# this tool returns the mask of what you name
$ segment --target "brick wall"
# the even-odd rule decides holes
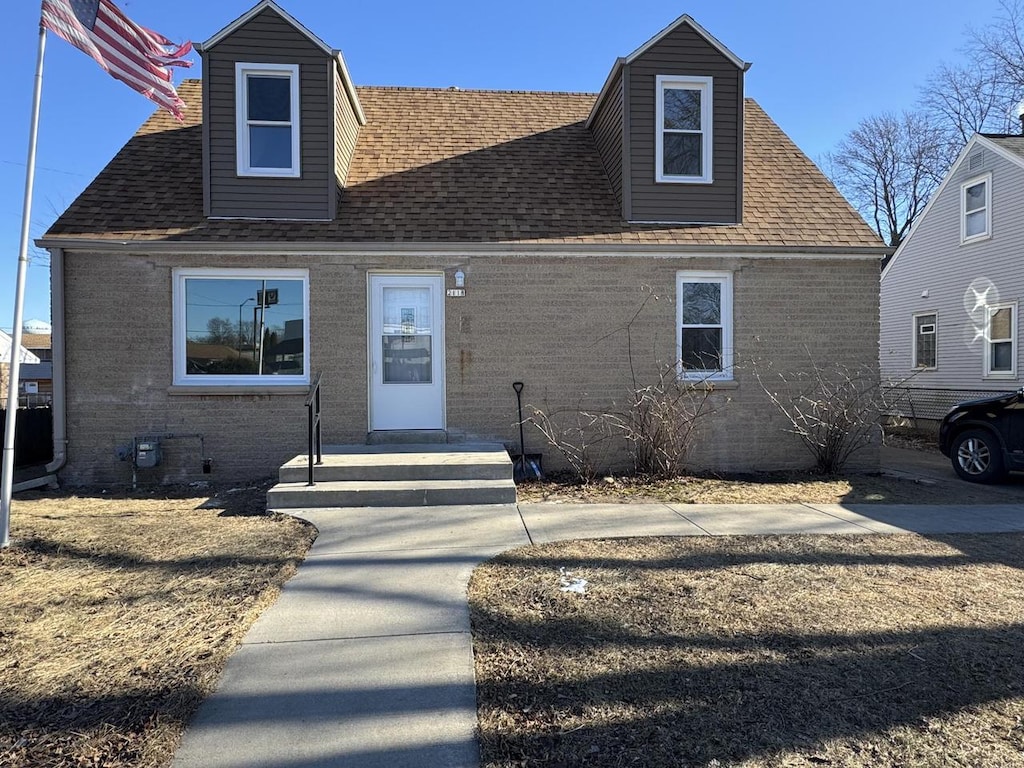
[[[525,382],[524,403],[551,410],[584,405],[605,408],[620,402],[630,386],[630,362],[644,384],[675,357],[675,277],[678,270],[732,270],[734,277],[735,383],[719,387],[711,398],[715,415],[705,422],[693,460],[694,467],[726,471],[806,466],[811,462],[768,403],[750,371],[755,360],[779,370],[806,368],[809,354],[819,363],[875,364],[877,360],[877,266],[873,260],[820,260],[796,258],[710,258],[481,256],[477,257],[221,256],[178,257],[70,252],[66,254],[68,463],[63,480],[71,484],[125,483],[131,479],[131,463],[117,461],[116,448],[143,434],[179,435],[164,442],[166,457],[159,469],[139,472],[142,482],[182,482],[200,479],[203,454],[213,460],[213,479],[233,481],[271,476],[281,462],[303,451],[306,425],[303,393],[184,394],[172,388],[171,271],[174,266],[297,267],[310,269],[310,368],[323,373],[324,438],[327,443],[364,442],[367,428],[366,274],[368,270],[444,270],[449,288],[457,268],[466,274],[466,297],[446,299],[448,433],[455,439],[493,439],[519,445],[513,380]],[[527,451],[545,452],[545,468],[558,466],[558,458],[545,449],[537,431],[527,427]]]

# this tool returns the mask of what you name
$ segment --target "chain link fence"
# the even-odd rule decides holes
[[[989,390],[924,388],[901,386],[883,387],[886,396],[887,412],[883,415],[895,418],[914,420],[920,419],[941,420],[954,405],[963,401],[983,398],[1010,393],[1016,390]]]

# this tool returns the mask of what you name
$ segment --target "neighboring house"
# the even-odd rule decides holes
[[[10,364],[12,360],[13,338],[6,333],[0,330],[0,408],[6,408],[9,393],[10,379]],[[22,379],[21,372],[24,368],[39,364],[40,360],[32,351],[26,348],[25,340],[29,338],[29,334],[23,334],[19,360],[19,380]]]
[[[201,444],[221,478],[265,477],[306,444],[305,398],[313,375],[322,371],[325,441],[356,444],[410,432],[454,441],[488,439],[518,445],[515,381],[525,382],[524,401],[550,411],[621,404],[635,374],[643,385],[674,364],[684,379],[714,382],[713,417],[703,423],[693,464],[721,471],[804,465],[810,462],[771,410],[749,367],[755,359],[785,371],[808,365],[808,349],[822,361],[873,365],[877,349],[877,269],[886,248],[817,169],[751,99],[744,99],[745,63],[686,15],[614,65],[600,94],[354,86],[341,56],[272,2],[265,0],[200,46],[204,80],[183,82],[180,92],[189,106],[183,126],[162,112],[151,117],[39,242],[52,253],[55,322],[66,331],[68,461],[63,477],[70,483],[112,482],[130,476],[115,450],[140,435],[202,435],[203,443],[180,441],[152,476],[174,481],[199,471]],[[541,450],[539,435],[527,429],[528,450]]]
[[[910,419],[938,420],[959,400],[1018,389],[1024,384],[1020,369],[1020,300],[1024,292],[1024,268],[1020,259],[1024,245],[1024,136],[979,134],[972,137],[949,171],[911,231],[881,275],[880,304],[880,368],[883,379],[899,383],[907,391],[897,402],[897,413]]]
[[[32,364],[22,364],[19,369],[21,405],[31,407],[47,405],[51,402],[53,394],[53,372],[51,342],[51,335],[25,332],[22,337],[22,346],[34,354],[38,361]]]

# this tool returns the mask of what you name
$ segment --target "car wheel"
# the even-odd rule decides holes
[[[962,479],[972,482],[987,483],[1000,479],[1004,473],[1001,449],[997,440],[990,432],[979,430],[968,430],[958,436],[954,442],[951,454],[953,468]]]

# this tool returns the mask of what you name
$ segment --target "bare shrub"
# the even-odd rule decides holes
[[[625,445],[636,473],[659,478],[674,477],[681,473],[693,444],[699,422],[711,413],[710,402],[713,386],[707,379],[680,379],[682,364],[662,365],[655,368],[654,381],[650,381],[651,374],[638,372],[634,338],[634,325],[649,303],[660,300],[648,286],[641,287],[643,299],[626,323],[595,341],[595,345],[603,344],[610,336],[625,333],[629,380],[622,401],[611,403],[607,411],[588,410],[581,407],[548,413],[531,405],[532,416],[527,420],[540,430],[550,446],[558,450],[583,483],[587,483],[599,475],[611,450]],[[721,361],[708,361],[708,370],[715,370]]]
[[[533,405],[528,406],[531,414],[525,421],[539,430],[549,446],[558,451],[580,481],[587,485],[604,471],[611,446],[609,442],[613,435],[609,425],[608,414],[591,412],[582,407],[582,401],[578,401],[575,408],[566,408],[547,412]]]
[[[635,383],[627,394],[623,410],[608,415],[608,422],[625,440],[636,472],[658,478],[674,477],[682,472],[694,442],[695,432],[700,420],[712,412],[709,399],[713,391],[712,382],[679,380],[676,366],[662,368],[656,382],[645,386]]]
[[[814,458],[816,471],[833,476],[841,471],[853,455],[881,438],[880,415],[886,411],[886,389],[881,386],[877,370],[868,365],[850,367],[842,364],[819,365],[812,360],[810,369],[796,372],[779,372],[769,377],[755,365],[754,376],[770,401],[789,423],[784,431],[797,435]]]

